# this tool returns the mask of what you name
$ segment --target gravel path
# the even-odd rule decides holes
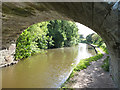
[[[86,68],[88,69],[81,70],[79,73],[78,71],[72,79],[71,77],[69,81],[66,85],[65,83],[65,87],[78,88],[115,88],[114,82],[113,81],[109,73],[109,72],[104,71],[101,67],[101,64],[102,66],[104,60],[107,56],[107,54],[106,54],[102,51],[100,50],[104,55],[102,58],[96,61],[91,62],[91,65]]]

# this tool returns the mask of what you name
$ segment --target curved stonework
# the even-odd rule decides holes
[[[92,29],[102,37],[106,44],[110,54],[111,59],[110,62],[111,72],[115,82],[116,82],[116,85],[120,87],[120,31],[118,19],[120,19],[118,9],[112,10],[112,5],[113,7],[114,3],[109,4],[105,2],[94,3],[92,2],[86,3],[88,2],[72,2],[60,3],[62,2],[56,3],[58,2],[50,3],[45,2],[43,3],[33,3],[29,2],[25,3],[21,2],[22,3],[17,2],[11,3],[12,2],[6,3],[8,2],[3,2],[2,5],[2,13],[3,11],[2,18],[2,48],[9,48],[10,44],[15,43],[20,34],[28,27],[33,24],[44,21],[51,20],[59,19],[62,20],[71,20],[85,25]]]

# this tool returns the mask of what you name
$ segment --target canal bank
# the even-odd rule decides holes
[[[108,55],[104,53],[101,49],[98,48],[96,49],[100,51],[98,52],[102,52],[94,56],[83,60],[81,60],[81,62],[75,67],[74,68],[71,74],[67,80],[61,85],[61,88],[116,88],[116,87],[113,81],[111,76],[110,76],[109,72],[105,72],[101,67],[102,64],[103,66],[103,62],[104,60]],[[83,67],[81,66],[85,65],[85,67]],[[82,63],[84,64],[81,64]]]

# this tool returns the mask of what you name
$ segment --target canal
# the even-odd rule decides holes
[[[62,83],[64,83],[69,76],[74,66],[82,59],[90,57],[95,55],[96,54],[94,50],[95,49],[88,49],[88,45],[80,43],[79,44],[79,45],[72,47],[68,47],[53,49],[48,49],[46,54],[37,54],[26,59],[20,61],[18,64],[4,68],[2,68],[2,88],[56,88],[60,87]]]

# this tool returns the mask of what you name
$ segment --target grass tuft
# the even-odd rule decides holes
[[[108,55],[106,59],[104,59],[103,63],[105,63],[101,66],[105,71],[109,72],[109,57]]]
[[[72,72],[69,77],[66,81],[66,82],[61,85],[61,88],[66,88],[65,85],[68,81],[69,83],[70,78],[74,77],[75,73],[79,71],[87,68],[90,64],[90,62],[94,61],[98,61],[97,60],[103,57],[103,54],[99,53],[98,54],[92,57],[80,60],[80,61],[77,66],[75,66]]]

